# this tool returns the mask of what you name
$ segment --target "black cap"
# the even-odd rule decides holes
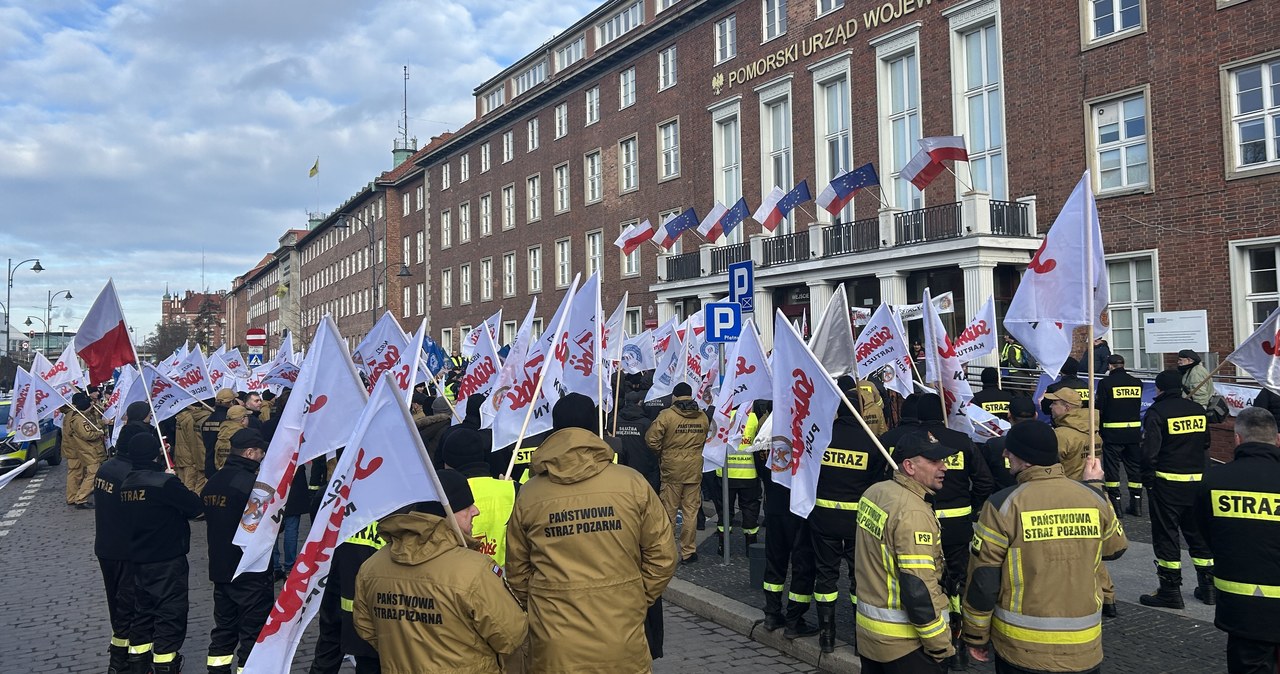
[[[1037,411],[1034,401],[1030,397],[1021,396],[1013,399],[1009,408],[1009,413],[1011,418],[1035,418]]]
[[[268,444],[259,431],[248,428],[243,428],[232,435],[230,442],[232,449],[246,449],[251,448],[260,449],[264,451],[268,448]]]
[[[1032,465],[1049,466],[1059,462],[1057,435],[1049,425],[1037,420],[1033,420],[1013,425],[1005,436],[1005,449],[1012,454]]]
[[[556,402],[552,410],[552,426],[554,430],[560,430],[568,428],[581,428],[593,432],[598,432],[599,423],[597,408],[593,401],[586,396],[578,393],[570,393]]]
[[[460,469],[478,463],[483,463],[487,466],[487,460],[490,453],[491,447],[483,441],[487,436],[470,429],[461,429],[449,434],[445,441],[439,448],[439,458],[446,465],[455,469]]]
[[[894,459],[900,462],[907,459],[919,456],[931,460],[942,460],[957,451],[940,443],[931,434],[922,432],[906,433],[897,443],[893,455]]]
[[[673,397],[685,397],[692,396],[692,388],[687,382],[682,382],[675,385],[672,390]]]
[[[1123,366],[1125,363],[1125,359],[1121,354],[1113,354],[1108,357],[1106,362],[1110,365],[1118,365]]]
[[[1179,390],[1182,385],[1182,376],[1178,369],[1167,369],[1159,373],[1155,380],[1156,388],[1160,391],[1170,391]]]
[[[467,509],[474,504],[475,500],[467,479],[462,473],[452,469],[442,469],[437,472],[439,481],[452,510],[456,512]],[[413,510],[438,516],[445,517],[445,511],[441,502],[437,500],[420,502],[413,506]]]
[[[1177,357],[1180,358],[1187,358],[1199,363],[1201,359],[1198,353],[1190,349],[1183,349],[1178,352]]]
[[[128,422],[143,422],[152,411],[151,407],[146,401],[137,401],[128,405],[125,415]]]
[[[999,373],[996,367],[985,367],[981,373],[981,381],[985,387],[994,387],[998,385],[999,381]]]
[[[129,439],[126,449],[126,456],[134,464],[153,462],[160,456],[161,446],[159,438],[153,433],[138,432]]]

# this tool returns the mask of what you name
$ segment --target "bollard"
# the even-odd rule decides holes
[[[765,546],[763,543],[754,543],[748,547],[749,573],[750,581],[752,588],[759,588],[763,586],[766,565]]]

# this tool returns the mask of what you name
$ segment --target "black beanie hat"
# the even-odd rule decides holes
[[[1190,359],[1195,363],[1200,363],[1201,359],[1198,353],[1190,349],[1182,349],[1177,354],[1177,358],[1186,358]]]
[[[83,392],[76,392],[72,398],[72,403],[75,408],[81,411],[87,411],[91,406],[91,400],[87,394]]]
[[[1030,397],[1021,396],[1016,398],[1010,403],[1009,414],[1011,419],[1023,419],[1034,418],[1036,415],[1036,409],[1034,401]]]
[[[476,502],[467,479],[462,473],[452,469],[437,470],[438,479],[451,508],[455,513],[468,508]],[[442,517],[447,516],[441,501],[435,500],[416,503],[412,510]]]
[[[265,451],[269,445],[259,431],[248,428],[243,428],[232,435],[230,442],[232,449],[237,449],[256,448]]]
[[[676,384],[672,390],[673,397],[685,397],[692,396],[692,389],[690,385],[684,381],[680,383]]]
[[[1038,420],[1030,420],[1013,425],[1005,436],[1005,448],[1012,454],[1032,465],[1049,466],[1059,462],[1058,443],[1056,435],[1050,426]]]
[[[412,403],[418,405],[425,410],[430,406],[430,402],[425,393],[415,392],[412,397]]]
[[[919,421],[925,422],[932,421],[943,421],[943,415],[942,402],[940,396],[935,393],[926,393],[920,395],[917,401],[917,407],[915,411],[916,417]]]
[[[454,469],[460,469],[466,466],[477,463],[486,463],[491,447],[480,441],[486,436],[474,430],[464,429],[449,434],[445,441],[439,448],[440,459],[446,465]]]
[[[1175,369],[1166,369],[1159,373],[1155,380],[1156,388],[1161,392],[1179,390],[1182,384],[1182,376],[1179,370]]]
[[[138,432],[129,439],[126,454],[130,461],[135,464],[153,462],[160,456],[161,446],[159,438],[154,433]]]
[[[572,393],[565,396],[556,402],[552,410],[552,416],[553,430],[560,430],[568,428],[581,428],[594,433],[598,431],[599,420],[596,406],[591,399],[584,395],[576,393]]]
[[[999,382],[999,375],[998,370],[994,367],[985,367],[981,373],[981,381],[984,387],[996,387]]]
[[[1065,376],[1077,376],[1079,369],[1079,361],[1072,357],[1067,357],[1060,369],[1060,375]]]
[[[152,411],[151,407],[146,401],[138,401],[128,405],[125,415],[128,422],[143,422]]]
[[[847,393],[856,389],[857,383],[853,377],[848,375],[842,375],[835,380],[838,389]]]

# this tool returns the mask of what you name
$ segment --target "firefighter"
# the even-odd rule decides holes
[[[1090,415],[1095,412],[1083,404],[1077,390],[1066,384],[1059,383],[1049,386],[1041,403],[1048,403],[1055,432],[1060,460],[1068,477],[1077,481],[1081,480],[1084,459],[1095,452],[1101,443],[1097,433],[1096,418],[1094,425],[1094,434],[1090,440]]]
[[[857,648],[864,674],[913,673],[942,673],[944,661],[955,653],[948,629],[948,600],[942,587],[943,555],[940,524],[925,498],[942,488],[947,469],[945,459],[955,451],[918,430],[904,435],[897,443],[894,457],[899,466],[890,479],[868,487],[858,503],[854,574],[858,593],[856,628]]]
[[[494,478],[490,474],[490,467],[487,461],[491,449],[478,434],[467,435],[455,434],[441,451],[441,457],[445,465],[463,474],[467,479],[479,513],[472,521],[473,536],[477,539],[481,551],[493,558],[499,566],[505,566],[506,556],[506,531],[508,522],[514,506],[516,494],[514,481]]]
[[[762,492],[751,447],[759,426],[759,420],[755,413],[751,412],[744,423],[741,442],[734,451],[727,453],[726,460],[728,465],[729,499],[727,509],[721,502],[723,498],[714,499],[718,517],[717,532],[717,555],[723,556],[726,542],[726,526],[731,529],[735,502],[741,513],[741,526],[747,548],[756,542],[759,529],[759,517]],[[716,478],[715,489],[718,497],[722,489],[723,469],[718,468],[714,471]],[[731,417],[736,415],[736,410]]]
[[[984,506],[975,529],[963,614],[963,636],[973,659],[989,661],[989,645],[994,647],[997,672],[1096,672],[1103,658],[1102,645],[1100,561],[1117,559],[1128,547],[1121,525],[1101,491],[1102,468],[1096,456],[1085,460],[1084,478],[1089,486],[1068,478],[1058,460],[1057,437],[1050,427],[1039,421],[1028,421],[1012,427],[1006,437],[1005,452],[1019,485],[994,494]]]
[[[1005,436],[990,439],[979,448],[982,453],[994,481],[996,490],[1007,488],[1016,485],[1016,479],[1009,470],[1009,459],[1004,456]],[[1034,402],[1029,397],[1016,397],[1010,405],[1010,420],[1013,425],[1036,419],[1036,410]]]
[[[126,451],[118,451],[101,465],[95,476],[94,487],[95,515],[95,539],[94,550],[103,576],[111,627],[109,674],[124,674],[130,670],[130,636],[135,614],[133,565],[130,561],[130,546],[132,531],[132,522],[124,511],[120,496],[122,484],[132,468]],[[146,432],[150,427],[134,422]]]
[[[227,457],[231,450],[231,437],[240,430],[250,427],[251,414],[247,408],[236,404],[227,410],[225,419],[221,423],[216,438],[214,448],[214,459],[215,467],[220,470],[224,465]]]
[[[354,657],[357,674],[376,674],[382,670],[377,650],[355,631],[353,610],[358,574],[364,563],[386,544],[378,532],[378,523],[375,521],[354,534],[335,548],[329,579],[321,601],[320,630],[309,674],[338,674],[345,654]]]
[[[200,405],[194,405],[183,409],[175,417],[176,426],[175,430],[174,457],[175,470],[185,486],[194,493],[201,493],[207,480],[203,472],[205,451],[200,431],[204,423],[211,415],[211,411]]]
[[[682,382],[673,387],[673,404],[661,413],[646,432],[645,441],[649,448],[659,455],[661,468],[661,489],[660,498],[674,530],[678,512],[684,516],[680,530],[680,555],[683,564],[697,562],[696,531],[690,524],[694,522],[697,511],[701,509],[702,451],[708,432],[709,420],[693,399],[690,385]]]
[[[784,638],[791,639],[811,636],[819,633],[820,627],[808,624],[804,617],[813,599],[815,576],[814,553],[807,519],[798,517],[790,511],[790,489],[772,479],[769,458],[772,434],[765,431],[773,423],[766,416],[753,447],[758,474],[764,475],[765,572],[763,581],[764,603],[764,628],[770,632],[784,627]],[[782,600],[784,590],[788,590],[785,613]],[[789,591],[786,586],[788,569],[791,575]]]
[[[985,367],[981,373],[982,389],[970,399],[970,403],[1003,420],[1009,420],[1009,409],[1014,397],[1012,393],[999,387],[999,371],[993,367]]]
[[[1181,373],[1171,368],[1160,373],[1155,379],[1158,395],[1144,417],[1142,446],[1145,484],[1151,499],[1149,508],[1152,527],[1152,540],[1160,587],[1155,593],[1140,596],[1142,605],[1179,609],[1185,606],[1180,590],[1182,580],[1179,532],[1185,540],[1198,578],[1194,596],[1206,604],[1214,604],[1216,596],[1213,580],[1214,559],[1192,515],[1192,506],[1205,470],[1210,439],[1204,408],[1189,398],[1182,398]]]
[[[1142,438],[1141,425],[1142,382],[1125,371],[1125,361],[1123,355],[1113,354],[1107,360],[1108,374],[1098,383],[1095,403],[1099,416],[1106,490],[1118,517],[1122,517],[1125,512],[1138,517],[1142,514],[1142,488],[1140,443]],[[1120,478],[1122,468],[1127,478],[1129,495],[1128,511],[1122,509],[1121,483]]]
[[[106,459],[102,431],[89,422],[85,415],[90,413],[91,401],[85,393],[77,392],[72,396],[72,404],[79,413],[71,413],[64,416],[63,431],[63,448],[67,458],[67,480],[66,491],[68,503],[80,509],[93,509],[94,503],[88,499],[92,494],[98,469]]]

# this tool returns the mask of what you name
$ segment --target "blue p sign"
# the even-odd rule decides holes
[[[753,313],[754,279],[753,263],[751,260],[730,264],[728,268],[729,282],[729,301],[739,304],[743,313]]]
[[[705,305],[706,314],[705,318],[707,339],[709,343],[737,342],[742,326],[741,308],[739,304],[729,302],[727,303],[709,303]]]

